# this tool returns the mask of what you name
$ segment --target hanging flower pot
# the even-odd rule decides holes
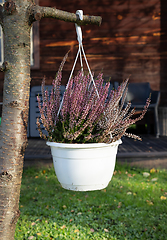
[[[145,107],[141,115],[137,119],[131,118],[135,111],[130,109],[130,102],[125,108],[123,103],[127,90],[127,81],[123,82],[118,89],[108,93],[109,84],[104,85],[101,72],[98,76],[95,82],[97,89],[92,85],[90,75],[85,75],[81,70],[74,78],[70,78],[68,85],[64,94],[62,103],[60,100],[61,70],[67,56],[66,56],[56,77],[53,82],[53,86],[50,95],[45,87],[45,78],[42,84],[42,99],[37,97],[41,118],[37,120],[38,129],[41,137],[47,140],[47,145],[51,147],[55,171],[59,181],[63,188],[76,191],[84,191],[97,190],[105,188],[111,179],[113,174],[118,146],[121,142],[121,137],[124,136],[132,137],[136,139],[141,139],[137,136],[126,133],[127,128],[143,117],[147,110],[150,100],[148,99]],[[48,134],[44,135],[41,129],[41,121]],[[100,92],[97,95],[96,91]]]
[[[52,82],[53,87],[50,94],[45,89],[45,78],[42,83],[42,100],[39,96],[37,97],[38,105],[41,116],[37,121],[38,128],[41,137],[47,140],[47,145],[51,147],[55,171],[59,181],[63,188],[78,191],[85,191],[102,189],[106,187],[111,179],[114,170],[116,157],[118,146],[121,142],[121,137],[124,136],[140,139],[138,136],[126,133],[127,128],[139,120],[142,119],[146,112],[149,105],[150,99],[148,99],[141,115],[137,118],[132,118],[135,112],[131,107],[130,101],[125,107],[124,102],[126,97],[128,80],[124,81],[117,89],[109,91],[110,87],[110,83],[104,83],[103,76],[101,72],[94,81],[94,79],[87,61],[82,44],[82,34],[80,26],[76,26],[79,45],[78,51],[62,100],[60,98],[60,90],[63,66],[67,58],[68,54],[64,57],[55,79]],[[75,77],[72,77],[76,62],[80,54],[81,69]],[[85,60],[89,74],[86,74],[83,69],[81,49]],[[48,134],[44,135],[41,129],[41,122]],[[79,11],[78,14],[82,15],[82,11]]]
[[[116,157],[118,146],[121,142],[121,140],[109,144],[101,143],[74,144],[59,143],[51,142],[47,142],[47,145],[51,147],[51,150],[53,159],[54,167],[57,177],[63,188],[76,191],[88,191],[99,190],[107,187],[112,177],[115,166]]]

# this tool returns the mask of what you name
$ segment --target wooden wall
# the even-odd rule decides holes
[[[104,76],[106,80],[110,78],[112,82],[116,81],[120,82],[130,76],[130,82],[150,82],[151,86],[153,90],[161,90],[162,94],[161,103],[163,105],[167,104],[166,96],[167,92],[166,68],[167,50],[167,33],[166,29],[167,23],[166,5],[165,0],[76,0],[39,0],[39,5],[44,6],[55,7],[58,9],[75,13],[77,9],[82,9],[85,15],[99,15],[103,18],[101,27],[92,25],[82,26],[84,48],[92,70],[96,74],[103,69]],[[44,74],[48,78],[47,83],[49,85],[54,77],[63,57],[69,49],[70,51],[69,57],[65,65],[63,75],[63,84],[65,84],[74,60],[78,46],[76,39],[76,31],[73,23],[69,23],[53,19],[42,19],[39,24],[40,36],[40,68],[31,71],[32,79],[31,86],[40,85]],[[160,17],[163,12],[163,18]]]
[[[48,6],[75,13],[77,9],[82,9],[84,14],[93,15],[101,15],[103,20],[101,27],[91,25],[82,27],[84,47],[92,70],[96,73],[103,70],[105,79],[111,78],[111,81],[117,81],[122,82],[122,80],[130,76],[130,82],[150,82],[152,89],[159,90],[161,85],[161,76],[160,72],[161,68],[160,53],[161,27],[161,5],[160,0],[99,0],[87,0],[83,1],[79,0],[63,0],[59,1],[51,0],[39,0],[40,6]],[[63,57],[68,50],[71,49],[68,60],[64,68],[64,74],[63,83],[65,83],[70,70],[78,47],[76,39],[76,34],[74,24],[52,19],[43,19],[40,23],[40,70],[32,70],[32,84],[36,85],[40,84],[42,76],[47,75],[49,85],[56,72]]]
[[[167,1],[165,0],[161,0],[161,23],[160,46],[159,50],[160,56],[160,81],[161,99],[161,105],[167,107],[167,70]]]

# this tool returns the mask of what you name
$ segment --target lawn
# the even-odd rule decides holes
[[[98,240],[113,239],[145,239],[159,239],[167,239],[167,171],[155,169],[148,170],[124,165],[117,165],[112,179],[108,187],[104,190],[89,192],[75,192],[62,189],[55,175],[53,168],[47,169],[40,169],[30,168],[24,171],[22,183],[20,205],[21,215],[16,227],[15,240],[34,239],[47,240],[54,239],[78,239],[83,240],[94,239]]]

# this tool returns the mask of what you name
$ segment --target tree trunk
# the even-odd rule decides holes
[[[31,26],[29,26],[28,19],[26,15],[26,10],[25,1],[22,2],[22,7],[18,7],[14,3],[11,10],[9,5],[6,4],[5,12],[3,19],[4,45],[5,52],[4,57],[5,61],[3,67],[5,72],[3,98],[3,107],[1,128],[0,171],[0,235],[0,239],[6,240],[10,240],[14,239],[15,226],[19,216],[19,199],[23,165],[24,152],[27,142],[27,126],[29,103],[30,73],[30,32]]]
[[[91,23],[100,25],[101,19],[98,17],[83,16],[85,20],[81,21],[77,19],[76,15],[60,11],[56,9],[36,6],[33,2],[33,0],[9,0],[5,2],[4,6],[0,8],[0,22],[3,28],[5,46],[4,47],[5,51],[3,69],[5,72],[3,96],[3,103],[2,120],[0,130],[0,212],[0,240],[13,240],[15,231],[16,224],[20,214],[19,211],[19,203],[21,180],[22,176],[24,152],[27,144],[27,126],[29,106],[30,73],[30,31],[33,21],[39,20],[43,17],[52,17],[81,24]]]

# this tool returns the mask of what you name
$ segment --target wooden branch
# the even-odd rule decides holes
[[[83,15],[83,21],[79,20],[76,14],[67,12],[65,11],[59,10],[55,8],[47,7],[43,7],[36,5],[35,6],[33,5],[30,10],[31,22],[42,19],[43,18],[53,18],[69,22],[78,23],[76,24],[81,25],[94,24],[100,26],[101,24],[102,18],[99,16],[93,16]]]

